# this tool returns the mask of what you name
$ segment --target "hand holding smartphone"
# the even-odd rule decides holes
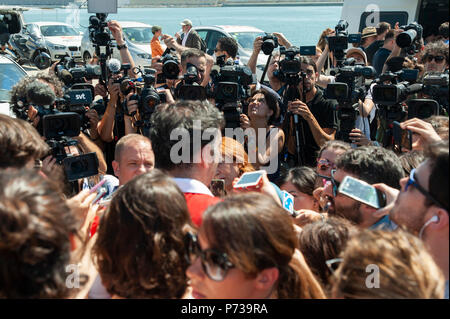
[[[264,170],[258,170],[260,171],[248,172],[244,173],[239,179],[233,186],[233,188],[253,188],[251,187],[257,188],[260,183],[265,172]]]
[[[357,179],[350,176],[346,176],[340,184],[338,192],[351,198],[367,205],[374,208],[379,209],[386,205],[386,198],[385,194],[378,189],[367,183],[363,181]]]
[[[409,130],[403,129],[400,127],[400,123],[394,120],[393,125],[393,131],[394,145],[397,146],[401,153],[405,150],[409,150],[408,151],[412,150],[412,132]]]

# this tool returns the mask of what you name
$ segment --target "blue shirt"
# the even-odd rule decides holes
[[[377,76],[381,74],[383,69],[383,67],[387,59],[391,52],[391,51],[385,48],[381,48],[377,50],[373,57],[372,64],[372,65],[375,69],[377,73]]]
[[[376,230],[380,230],[391,231],[395,230],[398,226],[392,221],[390,220],[388,215],[385,215],[385,216],[369,228],[369,229]]]

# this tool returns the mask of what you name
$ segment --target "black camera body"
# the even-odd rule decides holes
[[[437,101],[440,106],[440,113],[448,116],[449,112],[449,75],[447,71],[442,73],[429,73],[424,76],[423,81],[423,93],[428,96]]]
[[[301,54],[300,49],[294,46],[288,49],[281,45],[280,50],[280,55],[284,55],[284,59],[280,61],[279,66],[279,70],[274,72],[274,76],[278,78],[281,82],[294,85],[298,84],[300,80],[299,73],[301,73],[301,64],[300,59],[297,55]]]
[[[396,37],[396,43],[400,48],[405,49],[408,55],[412,55],[420,51],[420,40],[423,34],[423,27],[416,22],[413,22],[408,25],[400,26],[400,30],[401,29],[405,30]]]
[[[266,34],[262,39],[263,43],[262,44],[261,49],[265,55],[268,55],[272,54],[273,50],[279,46],[278,39],[274,34],[272,34],[266,33]]]
[[[180,69],[178,57],[170,52],[175,52],[175,50],[170,48],[167,48],[158,62],[161,62],[163,65],[162,70],[162,74],[158,74],[158,82],[156,83],[165,83],[166,79],[173,80],[175,80],[179,78],[179,76],[181,69]]]
[[[106,20],[107,14],[105,13],[98,13],[94,16],[90,16],[89,21],[89,28],[88,26],[89,31],[90,39],[94,45],[106,47],[107,46],[111,46],[111,35],[108,29],[108,24]]]
[[[202,86],[200,84],[199,72],[196,66],[190,63],[187,63],[186,72],[183,77],[183,83],[178,87],[176,91],[176,95],[177,99],[188,100],[206,100],[207,94],[206,89]]]
[[[240,127],[240,114],[242,114],[242,101],[246,99],[250,96],[249,88],[250,84],[256,83],[256,77],[247,66],[236,65],[230,61],[225,61],[223,57],[218,57],[217,64],[213,68],[211,72],[211,77],[214,85],[214,89],[211,93],[211,97],[215,99],[216,106],[224,113],[227,128],[235,128]]]
[[[56,160],[58,164],[63,165],[66,176],[69,182],[75,181],[79,179],[99,174],[98,173],[98,159],[95,152],[76,156],[67,154],[65,148],[71,146],[76,146],[78,142],[70,138],[80,135],[80,118],[77,113],[67,112],[66,113],[62,113],[47,115],[42,118],[43,126],[43,135],[51,149],[51,154]]]

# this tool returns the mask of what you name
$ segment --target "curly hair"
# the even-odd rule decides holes
[[[387,299],[410,299],[414,298],[425,299],[443,298],[444,292],[444,278],[441,271],[437,266],[420,239],[404,231],[389,232],[378,230],[364,230],[348,241],[346,248],[342,254],[342,262],[333,276],[333,286],[332,291],[333,297],[355,299],[372,299],[376,298]],[[376,266],[379,275],[373,280],[378,279],[378,284],[375,289],[367,285],[370,273],[368,266]]]
[[[13,170],[0,172],[0,298],[64,298],[69,296],[70,292],[66,285],[66,277],[71,273],[66,273],[66,267],[70,261],[71,244],[70,236],[76,234],[77,221],[54,184],[33,171],[23,170]]]
[[[100,221],[97,240],[93,248],[93,254],[102,282],[109,294],[127,298],[181,298],[187,289],[187,280],[185,272],[188,266],[188,262],[185,258],[184,237],[184,227],[190,226],[191,222],[184,196],[173,180],[159,170],[155,169],[150,172],[137,177],[116,191],[109,208]]]
[[[41,72],[34,75],[25,77],[14,86],[12,87],[11,94],[11,98],[10,102],[14,113],[17,117],[20,117],[20,112],[19,110],[23,107],[20,105],[20,101],[25,101],[27,97],[26,87],[30,84],[36,81],[44,82],[50,85],[55,93],[56,97],[60,98],[63,97],[63,83],[56,77],[43,72]]]
[[[12,118],[8,116],[0,114],[0,168],[14,167],[19,168],[24,167],[29,161],[40,159],[50,152],[50,148],[43,140],[35,128],[30,124],[24,120]]]
[[[257,192],[227,197],[223,201],[209,208],[204,214],[201,229],[211,247],[226,254],[237,268],[241,270],[250,278],[254,278],[264,269],[275,267],[279,269],[279,278],[274,287],[279,299],[292,298],[324,298],[323,292],[297,248],[298,240],[291,218],[285,211],[270,198]],[[293,258],[296,251],[302,258]],[[222,240],[228,238],[233,240]]]
[[[426,45],[421,59],[421,63],[425,64],[429,55],[432,53],[435,55],[441,55],[445,57],[446,63],[448,66],[449,62],[449,45],[444,43],[443,41],[434,41],[436,42],[431,42]]]
[[[337,168],[356,175],[360,179],[370,184],[380,183],[384,183],[396,189],[400,189],[399,181],[403,176],[403,169],[397,156],[395,153],[382,147],[370,146],[364,146],[352,149],[342,154],[337,158],[336,163]]]

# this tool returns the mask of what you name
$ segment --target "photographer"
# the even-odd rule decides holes
[[[372,64],[376,71],[378,77],[381,73],[384,65],[387,59],[390,55],[395,45],[395,33],[393,30],[389,30],[391,31],[388,31],[385,37],[383,46],[374,53]]]
[[[301,71],[306,74],[306,78],[304,79],[306,94],[303,98],[307,103],[297,99],[288,103],[288,111],[293,115],[299,115],[306,121],[307,125],[303,125],[303,141],[300,151],[306,161],[300,165],[314,166],[317,152],[326,141],[333,140],[336,132],[337,126],[336,101],[325,99],[322,92],[315,85],[319,75],[316,64],[309,58],[305,57],[301,57]],[[283,123],[283,127],[286,137],[286,142],[288,150],[288,156],[291,161],[296,161],[296,144],[294,132],[294,120],[293,116],[287,116]],[[300,93],[303,92],[303,81],[300,82],[297,88]],[[299,120],[299,124],[302,124]]]
[[[218,40],[216,47],[214,51],[214,54],[216,58],[223,55],[225,56],[225,62],[229,59],[235,60],[238,52],[238,45],[235,39],[227,37],[223,37]]]
[[[424,65],[425,69],[425,73],[432,72],[443,72],[449,69],[449,46],[441,41],[435,41],[437,42],[432,42],[426,45],[422,56],[421,61]]]

